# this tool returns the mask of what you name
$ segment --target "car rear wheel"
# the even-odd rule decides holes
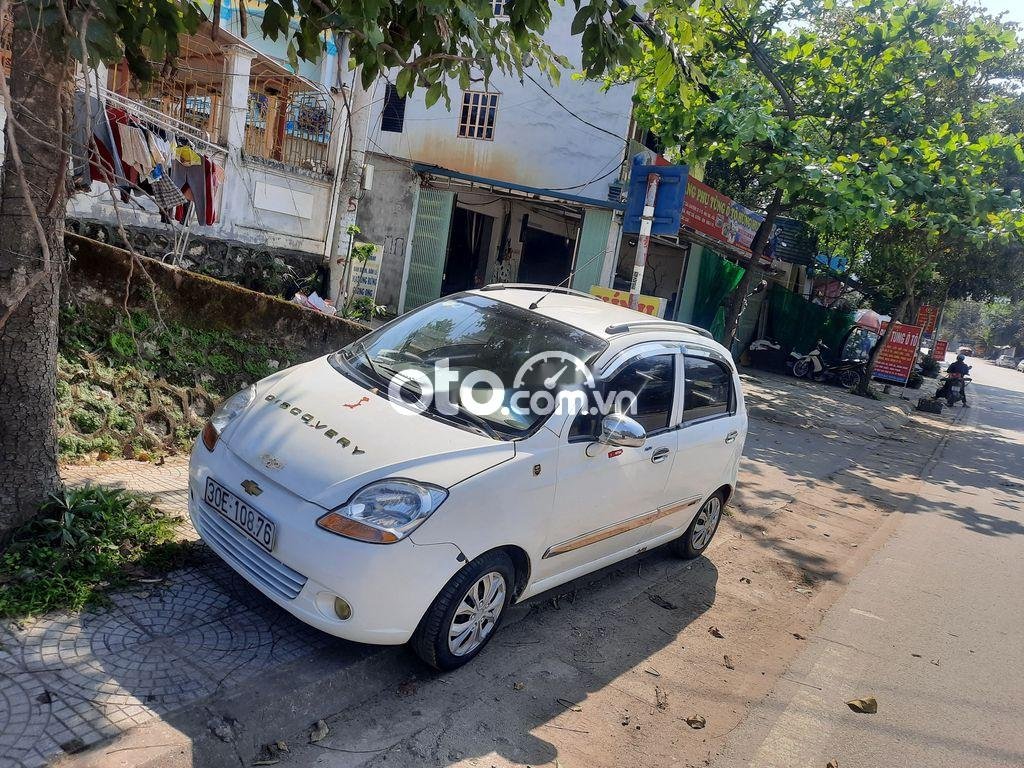
[[[422,619],[410,642],[412,649],[425,662],[438,670],[447,671],[461,666],[476,656],[495,634],[511,599],[515,576],[515,568],[510,558],[503,552],[498,551],[485,554],[468,564],[452,578],[437,597]]]
[[[672,542],[672,549],[675,554],[685,559],[692,559],[701,555],[710,543],[718,528],[724,508],[724,494],[720,490],[706,500],[683,535]]]

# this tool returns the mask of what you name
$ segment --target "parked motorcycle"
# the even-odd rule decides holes
[[[963,405],[967,405],[966,394],[966,386],[972,381],[972,377],[963,375],[958,373],[947,373],[940,381],[940,385],[936,391],[933,399],[945,399],[948,406],[951,407],[959,400]]]
[[[822,354],[830,349],[820,339],[814,348],[803,356],[793,352],[791,359],[796,358],[793,364],[793,375],[799,378],[806,378],[818,381],[836,381],[845,388],[852,389],[858,386],[866,373],[866,365],[864,361],[851,359],[832,362],[826,362]]]

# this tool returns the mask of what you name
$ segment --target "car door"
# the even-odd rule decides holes
[[[671,475],[666,484],[664,513],[651,522],[645,531],[644,541],[651,540],[688,526],[704,499],[729,479],[736,456],[741,425],[737,410],[737,395],[735,391],[732,364],[714,350],[687,344],[682,358],[682,406],[677,434],[676,454]]]
[[[649,345],[645,351],[624,355],[607,374],[599,389],[606,397],[617,398],[625,413],[639,422],[648,432],[644,445],[635,448],[615,447],[596,442],[602,416],[587,409],[574,418],[560,445],[554,507],[548,531],[546,552],[535,568],[539,580],[574,570],[586,571],[591,564],[631,553],[640,538],[647,514],[659,505],[672,470],[676,445],[676,431],[671,428],[676,405],[677,373],[680,355],[678,349]]]

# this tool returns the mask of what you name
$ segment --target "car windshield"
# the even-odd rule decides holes
[[[393,398],[396,394],[408,403],[417,402],[424,413],[497,438],[513,438],[528,433],[550,414],[547,397],[569,387],[583,387],[589,380],[589,365],[607,345],[603,340],[580,329],[509,304],[476,294],[460,294],[425,306],[395,320],[331,356],[332,365],[344,372],[346,366],[381,385]]]

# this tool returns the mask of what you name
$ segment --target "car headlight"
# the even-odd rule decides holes
[[[361,489],[344,505],[326,514],[317,521],[317,526],[336,534],[373,543],[394,543],[406,537],[439,507],[449,493],[443,488],[409,480],[392,479],[375,482]]]
[[[208,450],[213,451],[220,435],[226,427],[256,399],[256,385],[251,386],[234,394],[218,406],[203,429],[202,438],[204,444]]]

